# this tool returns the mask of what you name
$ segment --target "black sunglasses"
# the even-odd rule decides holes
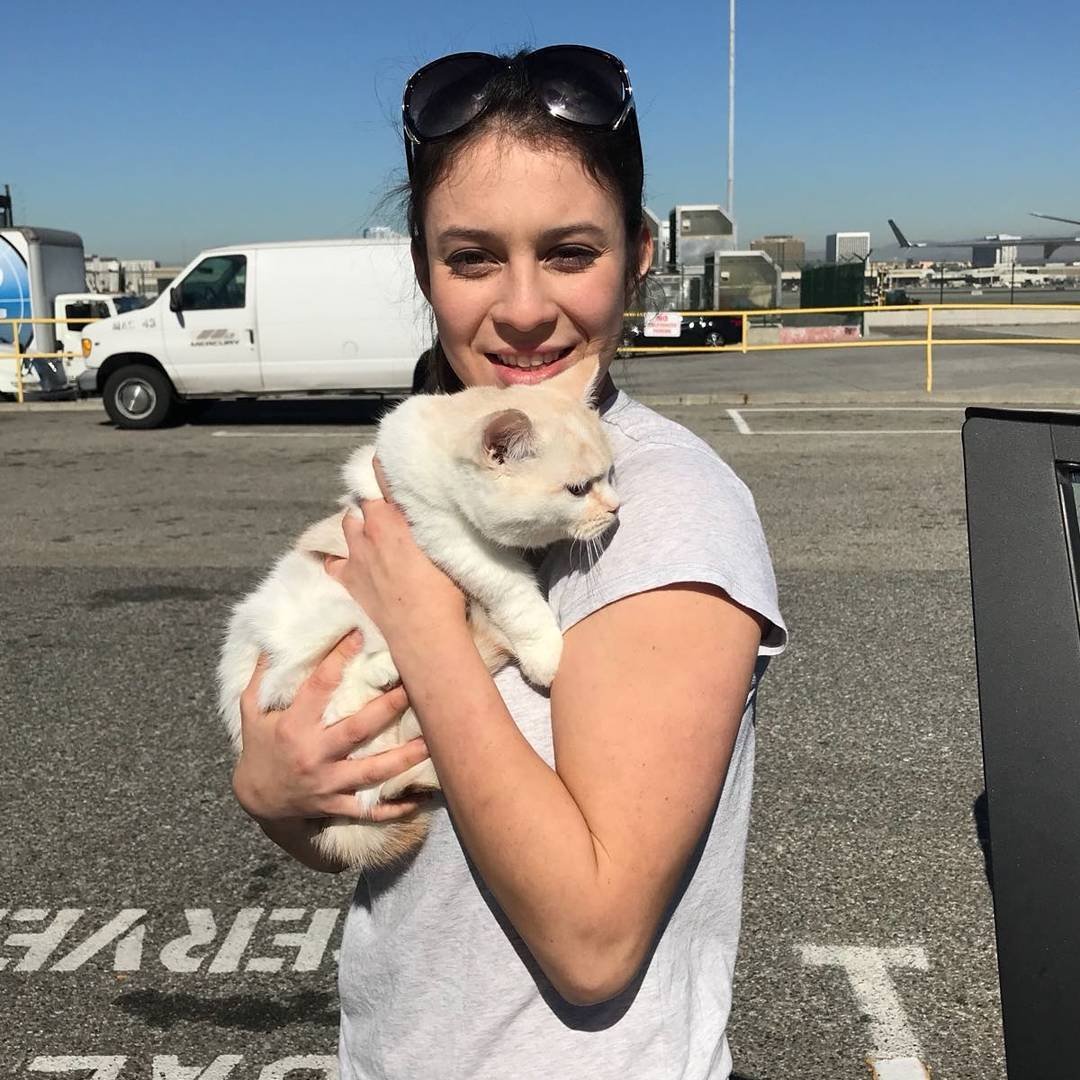
[[[615,55],[582,45],[554,45],[534,51],[523,57],[524,75],[533,93],[549,114],[571,124],[595,130],[616,131],[630,118],[636,130],[631,86],[625,65]],[[483,114],[489,103],[489,89],[493,79],[513,67],[511,61],[486,53],[470,52],[446,55],[420,68],[406,83],[403,98],[403,123],[408,171],[412,177],[414,147],[456,133]]]

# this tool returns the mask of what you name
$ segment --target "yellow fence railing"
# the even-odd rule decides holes
[[[40,324],[81,323],[85,320],[53,317],[0,318],[0,327],[10,327],[11,342],[0,341],[0,348],[10,345],[12,352],[0,352],[0,362],[11,360],[15,365],[16,399],[21,404],[24,400],[24,388],[23,365],[26,360],[47,359],[67,360],[75,358],[77,354],[70,351],[44,352],[32,350],[22,351],[20,343],[20,333],[23,326]]]
[[[1076,315],[1076,322],[1080,325],[1080,304],[1038,304],[947,303],[941,304],[890,306],[854,306],[811,308],[789,308],[758,310],[721,310],[670,312],[693,319],[725,317],[740,320],[741,330],[738,343],[710,346],[662,345],[658,344],[625,346],[618,351],[624,354],[672,354],[774,351],[817,349],[895,347],[919,347],[925,349],[925,387],[927,394],[933,390],[933,350],[935,346],[1034,345],[1080,345],[1080,337],[1003,337],[953,338],[935,336],[935,312],[967,310],[976,312],[998,310],[1037,312],[1070,311]],[[883,318],[880,325],[887,325],[888,316],[916,313],[925,312],[924,331],[916,337],[891,338],[866,338],[819,341],[750,341],[750,328],[764,319],[775,325],[783,320],[808,315],[874,315]],[[645,312],[626,312],[626,318],[645,318]]]
[[[978,312],[998,310],[1036,312],[1067,311],[1076,314],[1076,323],[1080,325],[1080,304],[947,304],[893,306],[859,306],[672,312],[687,318],[732,318],[740,321],[739,341],[729,345],[696,346],[656,344],[625,346],[618,351],[625,354],[674,354],[777,351],[792,351],[810,349],[917,347],[925,349],[925,389],[929,394],[933,389],[933,351],[936,346],[1051,345],[1080,346],[1080,337],[987,337],[973,338],[939,337],[935,335],[935,312],[966,310]],[[889,316],[900,316],[918,312],[925,313],[925,324],[918,336],[807,341],[751,341],[750,330],[765,320],[776,326],[786,318],[829,315],[876,315],[885,326]],[[16,396],[20,403],[24,400],[23,362],[36,359],[73,359],[78,354],[68,351],[43,352],[21,350],[18,333],[23,326],[35,324],[58,324],[74,320],[51,317],[0,318],[0,327],[10,326],[11,352],[0,352],[0,363],[9,359],[15,363]],[[645,312],[625,312],[625,318],[644,319]],[[0,348],[9,343],[0,342]]]

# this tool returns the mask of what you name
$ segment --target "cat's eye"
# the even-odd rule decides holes
[[[565,485],[565,490],[572,495],[578,497],[583,497],[590,491],[595,481],[591,480],[576,484],[569,484]]]

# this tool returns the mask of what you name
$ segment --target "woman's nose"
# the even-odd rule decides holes
[[[558,309],[553,299],[546,293],[540,267],[519,267],[509,267],[503,278],[500,293],[490,311],[491,317],[496,326],[517,334],[534,334],[538,330],[558,320]]]

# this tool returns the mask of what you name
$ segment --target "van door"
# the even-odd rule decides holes
[[[196,264],[173,289],[179,301],[180,311],[171,311],[168,304],[163,305],[164,360],[176,386],[182,393],[207,394],[262,390],[262,385],[255,336],[253,289],[248,258],[243,253],[209,255]]]

